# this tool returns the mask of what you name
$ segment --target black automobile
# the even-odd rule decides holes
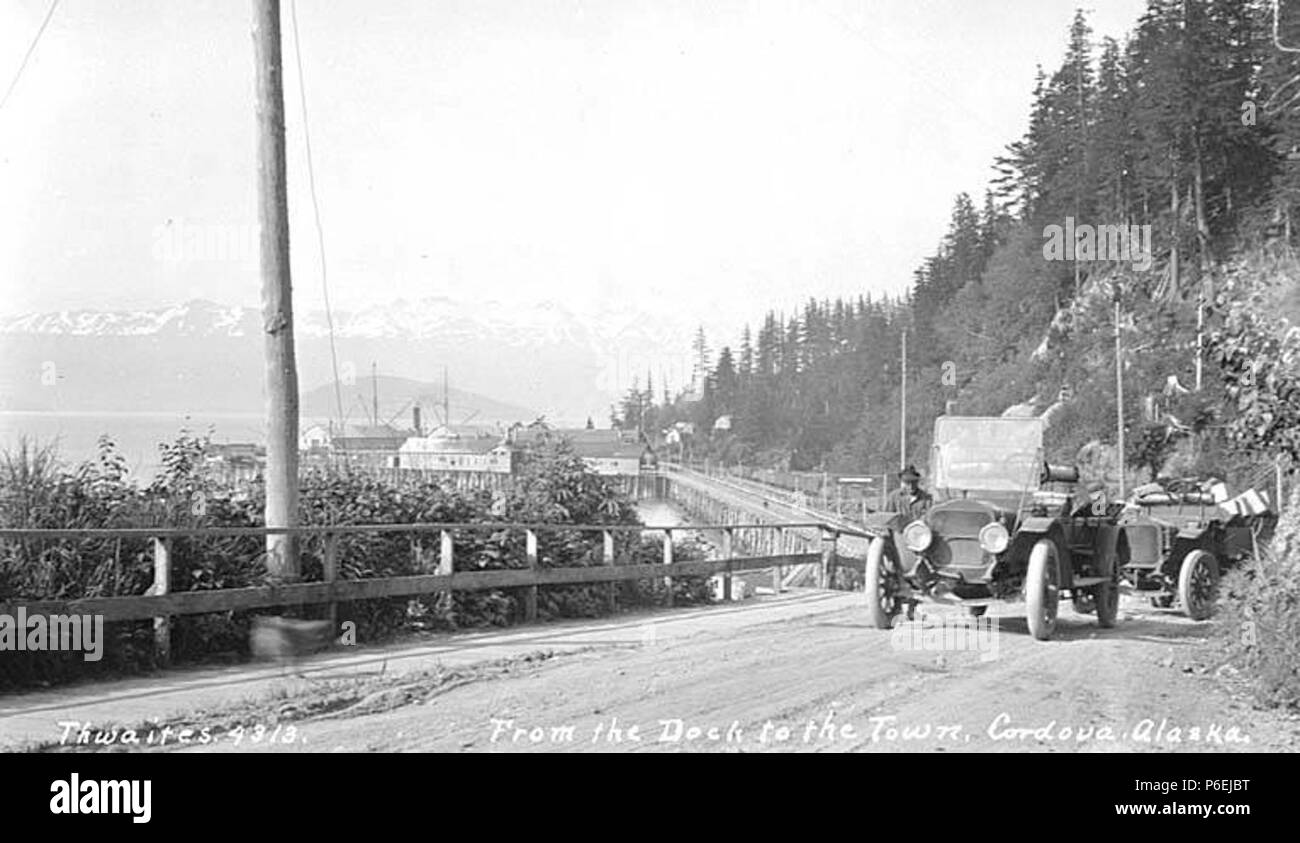
[[[1068,595],[1080,612],[1096,614],[1100,627],[1113,627],[1118,616],[1119,578],[1127,550],[1117,519],[1121,506],[1082,489],[1076,468],[1045,464],[1041,418],[942,417],[936,418],[932,462],[935,502],[923,517],[907,522],[898,513],[882,512],[868,517],[868,530],[873,533],[866,562],[867,611],[872,625],[886,630],[905,607],[909,613],[923,599],[962,605],[978,616],[994,601],[1026,600],[1029,630],[1040,641],[1053,637],[1060,598]]]
[[[1212,614],[1221,572],[1247,558],[1272,537],[1278,515],[1266,507],[1242,508],[1221,505],[1211,490],[1213,481],[1187,479],[1137,490],[1119,519],[1130,551],[1123,574],[1136,591],[1147,594],[1155,607],[1170,608],[1176,600],[1179,610],[1194,620],[1207,620]]]

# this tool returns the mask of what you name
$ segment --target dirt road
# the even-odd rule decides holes
[[[867,629],[861,609],[855,603],[717,631],[707,629],[638,646],[578,652],[462,686],[384,713],[299,724],[301,741],[271,751],[968,751],[1300,751],[1300,722],[1253,709],[1233,689],[1232,679],[1209,662],[1205,639],[1212,626],[1126,600],[1117,629],[1104,630],[1063,606],[1057,641],[1035,642],[1015,604],[993,609],[995,623],[963,644],[974,649],[926,650],[944,619],[960,617],[952,610],[935,606],[921,625],[891,632]],[[216,744],[201,751],[232,751],[233,746]]]

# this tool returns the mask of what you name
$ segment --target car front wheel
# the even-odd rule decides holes
[[[864,587],[866,595],[868,622],[877,629],[889,629],[894,618],[900,610],[898,573],[888,556],[885,539],[879,536],[874,538],[869,546],[867,555]]]
[[[1194,549],[1185,556],[1180,569],[1178,589],[1179,598],[1183,611],[1189,618],[1199,621],[1208,619],[1211,615],[1219,578],[1219,563],[1213,554],[1201,549]]]
[[[1031,633],[1037,640],[1050,640],[1055,630],[1059,600],[1059,574],[1058,553],[1055,543],[1049,539],[1040,539],[1031,550],[1025,584],[1028,624]]]

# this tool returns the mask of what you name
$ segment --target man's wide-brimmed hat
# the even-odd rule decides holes
[[[899,472],[900,479],[907,480],[921,480],[921,475],[914,466],[909,464],[906,468]]]

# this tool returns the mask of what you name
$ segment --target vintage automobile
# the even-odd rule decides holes
[[[1277,515],[1261,506],[1251,507],[1233,502],[1222,505],[1212,492],[1209,481],[1184,480],[1137,489],[1119,519],[1130,553],[1122,575],[1134,590],[1150,594],[1152,604],[1163,609],[1173,606],[1175,597],[1182,612],[1196,621],[1211,617],[1219,579],[1223,570],[1253,555],[1257,546],[1268,542],[1276,525]]]
[[[980,616],[992,602],[1025,598],[1030,632],[1038,640],[1050,640],[1055,630],[1060,596],[1069,594],[1077,610],[1096,614],[1100,627],[1113,627],[1118,616],[1119,578],[1127,548],[1116,518],[1122,505],[1080,491],[1078,469],[1045,463],[1042,419],[941,416],[936,419],[931,462],[935,501],[922,518],[906,523],[898,513],[882,512],[868,516],[867,529],[873,536],[867,553],[865,583],[869,620],[876,628],[890,628],[898,614],[925,599],[961,604]]]

